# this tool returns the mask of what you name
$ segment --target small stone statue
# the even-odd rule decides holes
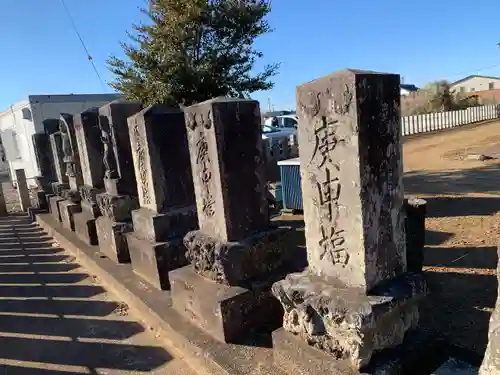
[[[62,150],[64,155],[63,157],[63,161],[66,165],[66,175],[69,177],[75,177],[75,173],[73,153],[70,136],[69,127],[68,123],[63,116],[60,122],[60,130],[62,142]]]
[[[99,127],[101,131],[101,140],[103,144],[103,161],[105,168],[105,178],[114,178],[118,177],[117,172],[116,162],[113,151],[111,145],[111,131],[107,118],[101,116],[99,122]]]

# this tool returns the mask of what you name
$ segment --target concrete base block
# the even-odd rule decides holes
[[[75,203],[66,200],[59,203],[60,213],[62,222],[64,227],[71,230],[71,231],[75,231],[75,227],[74,216],[75,213],[81,212],[81,206],[79,203]]]
[[[171,287],[172,307],[216,339],[226,343],[237,342],[245,337],[248,333],[264,330],[270,322],[282,317],[282,309],[266,288],[252,290],[236,286],[230,286],[216,283],[197,274],[190,265],[170,272],[169,276]]]
[[[127,240],[125,234],[132,231],[132,224],[129,222],[116,222],[105,216],[96,219],[96,229],[100,251],[109,258],[118,263],[130,263],[130,258]]]
[[[181,238],[172,239],[165,242],[151,242],[138,238],[134,232],[127,234],[127,240],[132,266],[135,273],[143,278],[157,289],[166,290],[170,290],[169,272],[183,266],[187,265],[185,254],[185,248]]]
[[[27,211],[31,221],[35,221],[36,219],[36,215],[42,213],[47,213],[48,211],[48,209],[37,208],[33,207],[29,207]]]
[[[78,236],[82,241],[91,246],[98,245],[98,240],[96,226],[96,220],[92,214],[88,212],[82,211],[84,212],[76,213],[74,215],[75,231]]]
[[[54,196],[49,198],[49,209],[50,213],[58,222],[62,222],[61,213],[60,214],[59,203],[65,200],[59,196]]]

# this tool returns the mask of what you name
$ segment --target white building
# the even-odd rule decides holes
[[[0,130],[3,144],[10,171],[11,176],[15,176],[14,169],[24,169],[30,186],[34,184],[33,178],[39,176],[40,172],[36,161],[32,138],[33,133],[44,133],[43,121],[47,119],[59,119],[61,113],[77,114],[93,107],[100,107],[119,98],[119,94],[71,94],[69,95],[31,95],[26,99],[11,106],[6,110],[0,113]]]
[[[458,93],[465,93],[479,91],[485,91],[489,90],[500,89],[500,78],[496,77],[476,75],[471,75],[466,77],[451,84],[451,89],[455,90]]]
[[[412,84],[400,84],[400,92],[401,96],[407,96],[411,94],[413,92],[415,92],[419,90],[418,87]]]

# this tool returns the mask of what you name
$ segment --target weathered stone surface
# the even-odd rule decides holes
[[[97,195],[103,193],[103,188],[99,189],[88,185],[84,185],[79,188],[79,191],[82,201],[86,202],[89,205],[97,205]]]
[[[61,213],[59,207],[59,203],[65,200],[65,199],[57,195],[49,198],[49,207],[50,213],[58,222],[62,222]]]
[[[38,134],[33,134],[32,138],[36,161],[41,175],[49,181],[57,181],[57,177],[54,164],[53,156],[49,134],[45,133],[36,133]]]
[[[422,274],[407,274],[378,287],[372,295],[366,295],[363,289],[346,288],[336,280],[330,280],[307,272],[290,274],[285,279],[274,284],[272,292],[281,303],[285,311],[283,322],[284,329],[303,338],[307,343],[329,354],[335,359],[350,360],[353,367],[358,368],[368,365],[374,352],[401,344],[407,331],[418,324],[418,302],[428,291]]]
[[[264,292],[253,292],[247,289],[215,283],[200,276],[191,267],[187,266],[171,271],[169,274],[173,307],[181,313],[191,318],[194,323],[217,339],[223,342],[236,342],[244,337],[248,332],[257,327],[262,327],[264,321],[270,318],[269,311],[273,307],[273,303],[269,300]]]
[[[128,122],[132,152],[138,189],[138,194],[140,206],[159,213],[168,213],[171,209],[194,206],[195,199],[184,117],[184,112],[161,105],[155,105],[144,110],[129,118]],[[187,228],[184,233],[193,228]]]
[[[62,144],[62,150],[64,155],[63,159],[66,168],[65,172],[68,177],[70,189],[76,191],[78,191],[79,186],[83,185],[83,180],[81,168],[80,158],[77,147],[77,143],[73,115],[62,112],[60,120],[60,129]]]
[[[71,189],[64,190],[62,196],[69,201],[73,203],[80,203],[81,201],[81,196],[78,190],[76,190],[69,188]]]
[[[52,190],[53,193],[61,197],[63,197],[65,193],[65,191],[69,189],[69,185],[66,183],[55,182],[51,184]]]
[[[400,81],[398,75],[382,74],[352,70],[345,70],[297,87],[297,111],[299,118],[298,132],[305,220],[309,267],[317,274],[337,278],[349,286],[361,288],[368,291],[382,281],[401,275],[406,269],[403,200],[402,170],[400,132]]]
[[[62,222],[64,227],[71,230],[71,231],[75,231],[75,227],[74,216],[75,213],[81,212],[81,208],[80,204],[71,202],[71,201],[66,200],[59,203],[59,208]]]
[[[107,193],[96,194],[96,200],[102,215],[107,217],[117,222],[131,220],[131,211],[138,208],[137,198],[127,195],[118,196]]]
[[[34,191],[32,195],[34,204],[34,208],[38,208],[42,210],[48,210],[48,205],[47,194],[44,190],[40,190],[38,191]]]
[[[404,207],[406,214],[405,222],[406,240],[406,250],[407,268],[409,272],[421,272],[423,267],[423,261],[425,241],[425,230],[426,208],[427,203],[425,200],[416,198],[410,198],[404,200]]]
[[[3,187],[1,183],[0,184],[0,216],[4,216],[8,214],[7,210],[5,196],[3,191]]]
[[[174,270],[187,264],[185,256],[185,248],[183,244],[182,237],[171,239],[165,242],[151,242],[137,237],[135,231],[127,234],[127,240],[133,271],[158,289],[166,290],[170,290],[169,271]]]
[[[479,375],[496,375],[500,373],[500,260],[497,268],[498,288],[498,295],[495,307],[490,319],[488,338],[488,344],[482,364],[479,371]],[[500,253],[500,246],[499,248],[499,255]]]
[[[142,110],[139,103],[122,100],[117,100],[99,108],[99,124],[101,132],[101,138],[103,145],[103,157],[106,191],[112,194],[137,196],[137,190],[136,179],[133,164],[130,140],[128,129],[127,118]],[[109,179],[113,183],[111,191],[109,189]]]
[[[82,212],[73,214],[73,218],[75,227],[75,231],[78,236],[82,241],[91,246],[98,245],[97,231],[96,226],[96,218],[94,214],[83,210],[84,205],[82,203]]]
[[[229,99],[214,99],[185,109],[186,122],[196,198],[200,230],[206,234],[218,238],[223,241],[238,241],[268,228],[269,220],[262,154],[261,123],[259,105],[257,101]]]
[[[61,132],[56,132],[50,135],[50,140],[52,153],[52,157],[54,162],[54,167],[57,179],[58,182],[62,184],[68,184],[68,177],[65,172],[65,168],[63,158],[64,160],[64,155],[62,147],[62,141]]]
[[[455,358],[450,358],[447,362],[443,364],[441,367],[430,375],[478,375],[478,368],[471,365]],[[497,370],[495,373],[496,374],[500,373]]]
[[[226,242],[206,234],[201,231],[191,231],[184,238],[184,243],[186,247],[186,257],[197,273],[218,283],[230,285],[237,285],[244,281],[257,276],[266,274],[282,265],[288,259],[287,238],[289,231],[285,228],[268,229],[238,242]]]
[[[79,156],[83,180],[83,184],[89,187],[100,189],[104,188],[103,144],[101,140],[101,132],[99,128],[99,113],[97,108],[92,108],[74,116],[75,138]]]
[[[141,239],[152,242],[163,242],[172,238],[185,235],[187,232],[197,228],[197,223],[196,206],[189,207],[181,207],[177,209],[171,209],[163,214],[159,214],[147,208],[142,208],[132,211],[132,218],[135,235]]]
[[[21,211],[27,212],[28,207],[31,207],[31,203],[28,186],[27,187],[26,175],[24,169],[15,169],[15,175],[18,195],[21,206]]]
[[[103,216],[96,219],[96,227],[99,246],[101,252],[109,258],[118,263],[130,263],[130,258],[128,246],[125,234],[132,231],[132,225],[128,222],[117,222],[105,216]]]

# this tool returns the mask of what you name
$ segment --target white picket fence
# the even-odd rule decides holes
[[[500,116],[500,105],[486,105],[473,107],[462,110],[451,111],[402,117],[402,134],[403,136],[447,129],[482,121],[499,118]]]

